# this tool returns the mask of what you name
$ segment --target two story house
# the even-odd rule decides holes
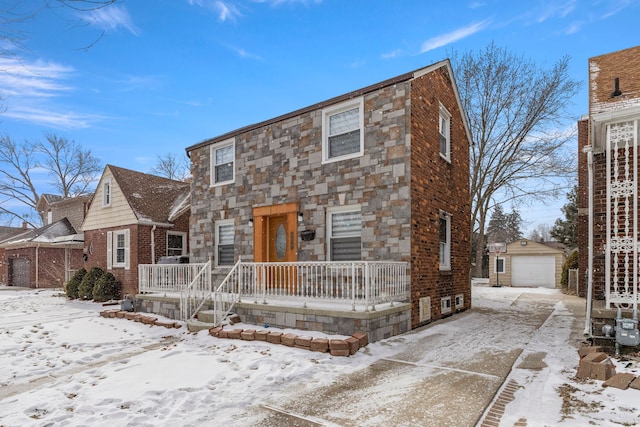
[[[306,263],[323,262],[335,263],[391,261],[405,263],[409,301],[406,325],[384,335],[396,334],[471,307],[469,267],[470,242],[469,153],[471,138],[459,97],[450,62],[446,60],[310,106],[203,141],[186,148],[191,164],[193,179],[191,185],[190,257],[193,262],[213,261],[214,288],[238,261],[250,263],[290,263],[293,267],[278,280],[300,294],[300,284],[286,274],[297,275]],[[313,323],[299,321],[298,326]]]
[[[579,268],[582,273],[587,272],[587,286],[581,287],[581,293],[589,298],[587,319],[585,333],[602,334],[593,326],[615,317],[616,307],[628,309],[635,308],[640,300],[639,283],[640,272],[639,253],[640,212],[638,203],[639,161],[637,149],[640,136],[640,46],[589,58],[589,115],[578,122],[579,189],[578,200]]]

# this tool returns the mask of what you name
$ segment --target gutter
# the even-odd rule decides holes
[[[151,264],[155,264],[155,231],[157,226],[155,224],[152,226],[150,239],[151,243]]]
[[[584,335],[590,337],[593,335],[591,318],[592,314],[593,284],[592,271],[593,273],[593,247],[594,243],[593,230],[594,221],[593,216],[593,174],[593,149],[591,145],[583,147],[583,152],[587,154],[588,172],[588,228],[589,232],[588,237],[588,253],[587,282],[586,305],[586,311]]]

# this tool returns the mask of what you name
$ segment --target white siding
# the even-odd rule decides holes
[[[126,200],[116,181],[107,167],[98,185],[92,202],[82,226],[82,230],[86,231],[103,228],[119,227],[137,223],[137,219],[133,211]],[[102,206],[102,185],[103,181],[110,178],[111,180],[111,202],[109,206]]]

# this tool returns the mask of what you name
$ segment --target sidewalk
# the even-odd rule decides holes
[[[387,340],[385,344],[399,349],[394,355],[375,362],[366,369],[347,376],[331,386],[312,390],[290,401],[262,405],[265,414],[260,426],[382,426],[430,425],[439,426],[498,426],[501,419],[510,419],[508,425],[541,425],[532,420],[527,420],[509,411],[505,404],[513,400],[516,391],[524,387],[544,388],[544,373],[551,357],[550,349],[565,345],[564,357],[574,357],[576,366],[578,361],[576,349],[582,338],[580,333],[584,315],[584,299],[558,293],[547,294],[505,288],[504,294],[514,295],[515,300],[505,299],[503,307],[475,307],[467,312],[427,326],[407,334],[426,334],[419,340],[407,340],[402,336]]]

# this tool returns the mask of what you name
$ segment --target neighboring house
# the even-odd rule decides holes
[[[8,262],[6,259],[5,248],[1,246],[1,243],[5,240],[16,235],[24,232],[28,229],[25,221],[22,227],[16,227],[0,226],[0,282],[0,286],[6,286],[8,282]]]
[[[255,263],[288,262],[301,263],[285,274],[298,274],[304,266],[301,262],[378,261],[405,262],[411,298],[407,323],[413,328],[471,306],[469,266],[470,240],[469,161],[470,136],[449,60],[444,61],[196,144],[185,149],[192,162],[190,249],[191,260],[198,263],[213,259],[214,288],[238,260]],[[293,279],[285,277],[295,292],[302,292]],[[393,330],[392,334],[404,332],[402,327]],[[307,318],[301,325],[313,322]]]
[[[113,274],[122,285],[123,295],[135,295],[138,291],[138,264],[155,264],[161,256],[187,255],[189,248],[188,236],[190,191],[189,184],[118,167],[107,165],[104,170],[82,226],[84,234],[86,261],[84,265],[87,270],[93,267],[98,267]]]
[[[80,230],[81,226],[91,202],[93,194],[87,194],[71,197],[66,197],[49,194],[43,194],[37,202],[36,209],[40,214],[44,225],[52,224],[66,217],[75,230]]]
[[[67,218],[63,218],[57,221],[39,228],[25,231],[1,242],[0,246],[5,250],[4,261],[8,265],[7,282],[9,286],[40,288],[62,288],[66,282],[76,270],[82,267],[82,237],[71,224]]]
[[[638,262],[640,219],[638,200],[638,152],[640,121],[640,45],[631,48],[590,58],[588,62],[589,78],[589,115],[578,122],[579,190],[578,198],[579,220],[579,267],[581,279],[588,271],[595,306],[599,305],[605,309],[613,309],[618,306],[631,307],[639,301],[638,282],[640,267]],[[580,286],[581,295],[585,294],[587,286]]]
[[[564,245],[557,242],[538,242],[527,239],[520,239],[507,245],[507,249],[505,253],[498,254],[490,253],[489,267],[489,282],[492,286],[499,285],[503,286],[560,288],[562,268],[565,258]]]

